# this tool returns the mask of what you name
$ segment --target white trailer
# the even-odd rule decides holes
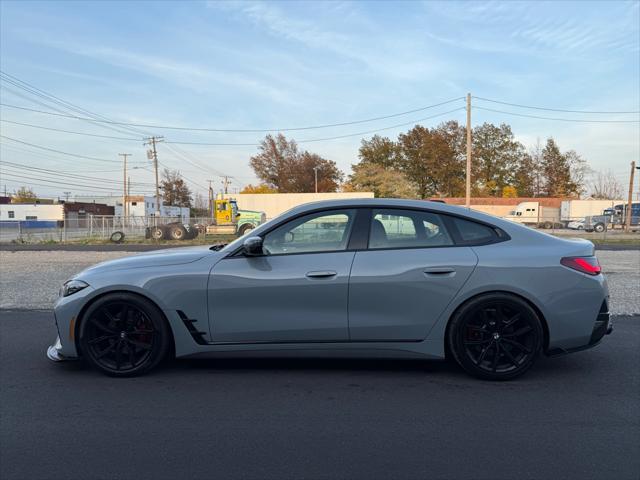
[[[548,229],[561,227],[560,218],[560,208],[554,207],[547,207],[539,204],[541,202],[530,201],[519,203],[514,210],[504,217],[509,220],[531,226]]]
[[[560,209],[560,220],[565,223],[584,220],[584,218],[588,216],[601,215],[605,209],[613,208],[615,205],[623,203],[625,202],[622,200],[603,200],[590,199],[586,200],[570,200],[562,201]]]

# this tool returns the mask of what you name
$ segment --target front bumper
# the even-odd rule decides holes
[[[46,354],[48,359],[54,362],[59,362],[73,360],[77,358],[70,357],[66,357],[61,353],[62,347],[59,335],[56,339],[53,345],[50,345],[47,349]]]
[[[608,309],[607,301],[605,300],[602,305],[595,322],[589,342],[585,345],[572,348],[557,348],[553,349],[548,352],[548,356],[557,356],[589,349],[599,344],[605,335],[611,334],[613,330],[613,323],[610,317],[610,313]]]

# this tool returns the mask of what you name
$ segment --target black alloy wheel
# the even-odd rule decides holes
[[[157,365],[166,355],[169,349],[170,339],[169,329],[160,310],[150,301],[135,294],[121,293],[113,293],[100,298],[91,305],[83,316],[80,325],[80,340],[81,354],[92,365],[104,373],[114,376],[130,376],[142,374]]]
[[[477,297],[468,302],[455,314],[449,329],[449,347],[457,362],[469,373],[481,378],[493,380],[505,380],[514,378],[523,374],[534,364],[542,348],[544,333],[538,316],[528,303],[518,297],[507,294],[496,293]]]

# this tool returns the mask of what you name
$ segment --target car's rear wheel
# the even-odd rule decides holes
[[[455,314],[450,325],[448,336],[449,347],[457,362],[469,373],[480,378],[492,380],[507,380],[522,375],[534,364],[542,348],[544,335],[540,319],[534,309],[525,301],[518,297],[508,294],[497,293],[479,296],[467,302]]]
[[[171,333],[162,313],[149,299],[134,294],[124,293],[113,293],[100,298],[91,304],[83,316],[80,324],[79,341],[82,355],[90,364],[104,373],[113,376],[132,376],[144,373],[158,364],[166,355],[170,349]]]

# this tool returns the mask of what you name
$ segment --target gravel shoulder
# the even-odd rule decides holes
[[[57,297],[60,285],[73,275],[86,268],[97,263],[136,254],[129,251],[0,251],[0,309],[50,309]],[[631,315],[640,313],[640,250],[599,250],[598,255],[609,284],[611,295],[611,312],[617,315]]]

